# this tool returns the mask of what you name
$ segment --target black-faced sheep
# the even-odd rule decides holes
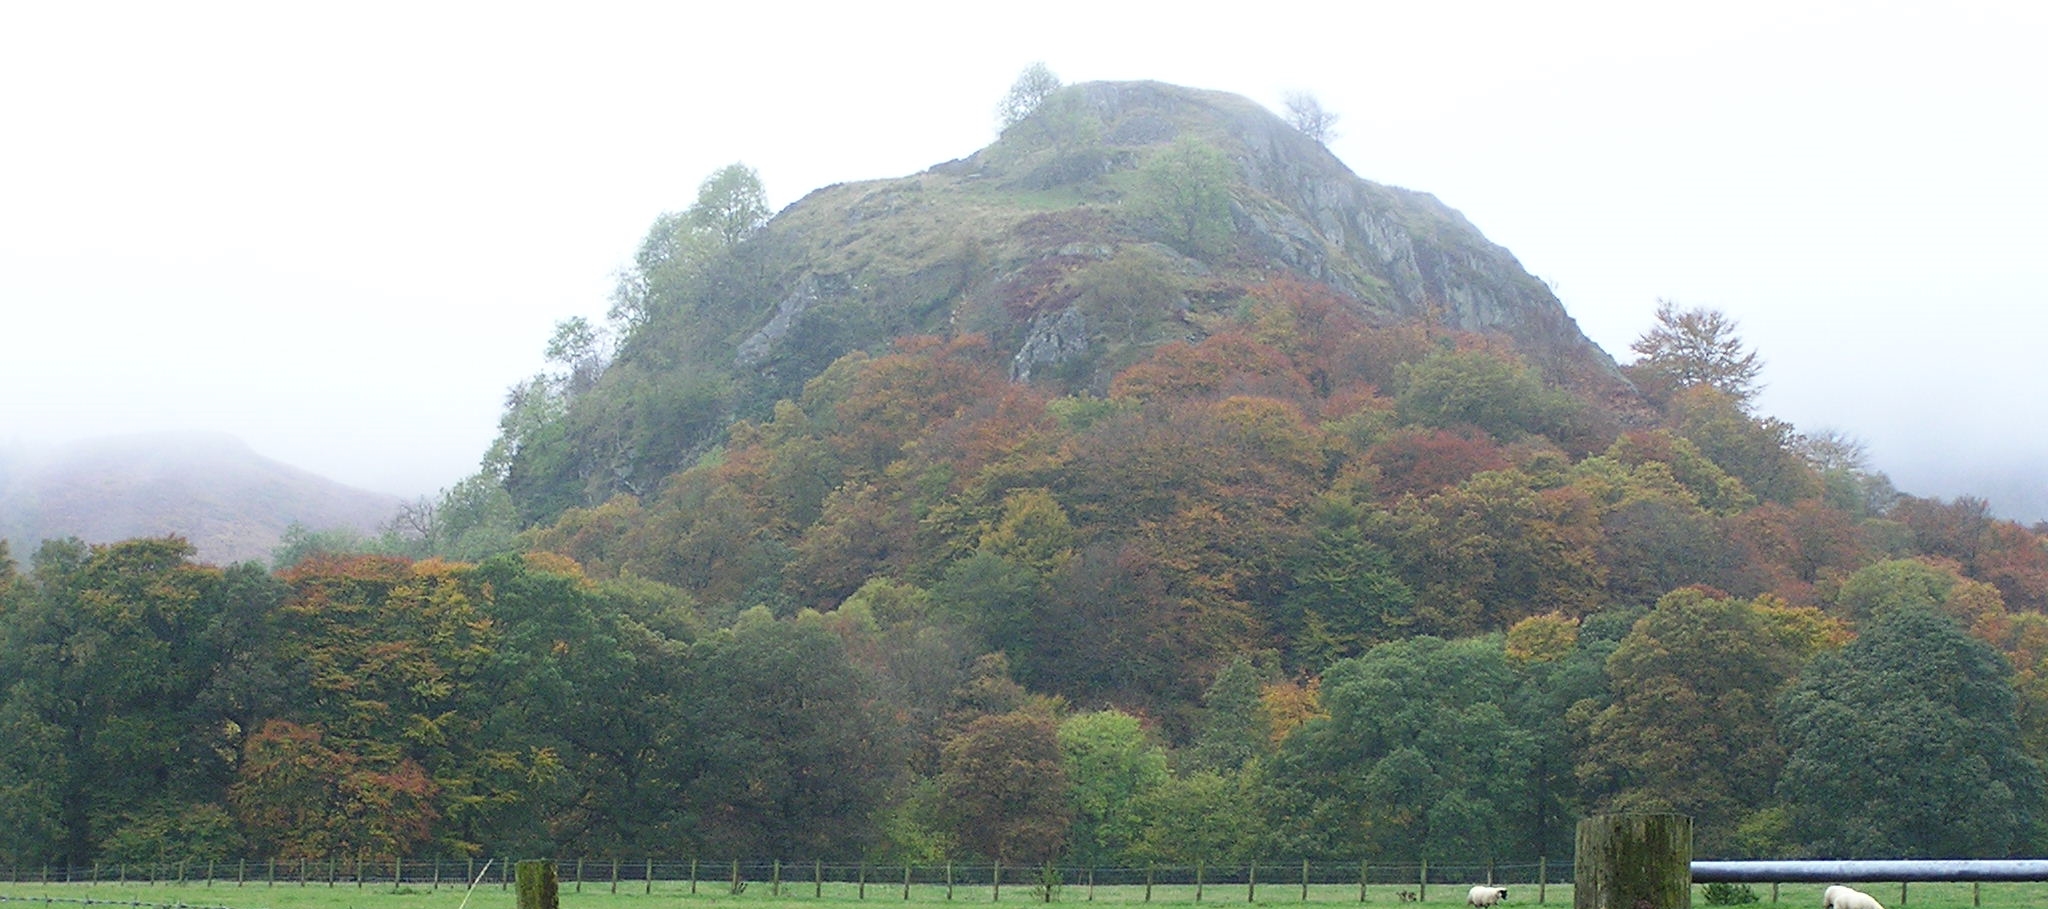
[[[1505,888],[1483,885],[1471,887],[1468,893],[1468,904],[1475,909],[1487,909],[1495,906],[1507,898],[1508,892]]]

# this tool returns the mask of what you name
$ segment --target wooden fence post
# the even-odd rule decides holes
[[[555,864],[550,861],[533,860],[518,862],[516,868],[518,909],[560,909],[558,878]]]
[[[1691,887],[1692,826],[1690,817],[1676,814],[1600,815],[1579,821],[1576,834],[1574,909],[1690,909]]]

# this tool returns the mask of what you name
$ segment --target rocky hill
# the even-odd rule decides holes
[[[294,523],[317,529],[348,528],[369,534],[398,510],[397,498],[353,488],[259,455],[231,436],[203,433],[163,433],[88,440],[44,453],[15,455],[0,473],[0,535],[7,538],[18,561],[26,562],[41,540],[74,536],[95,544],[132,538],[177,535],[191,541],[200,560],[220,564],[249,560],[266,561],[286,529]]]
[[[759,417],[849,351],[883,352],[900,335],[982,333],[1010,359],[1012,379],[1066,391],[1103,391],[1110,377],[1164,342],[1202,339],[1256,287],[1282,274],[1329,286],[1375,324],[1422,318],[1440,327],[1497,336],[1555,383],[1625,411],[1636,397],[1609,356],[1586,338],[1546,286],[1434,196],[1362,180],[1318,143],[1245,97],[1151,82],[1082,84],[1055,94],[982,151],[908,177],[826,186],[787,208],[754,235],[678,277],[643,259],[644,312],[608,369],[563,402],[570,416],[519,442],[506,483],[529,521],[625,492],[643,495],[710,447],[734,417]]]

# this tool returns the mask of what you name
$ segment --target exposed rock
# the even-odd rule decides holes
[[[1088,329],[1084,315],[1078,308],[1070,306],[1056,313],[1044,314],[1034,319],[1025,341],[1012,360],[1011,379],[1017,382],[1030,382],[1035,370],[1084,355],[1089,351]]]
[[[823,300],[833,296],[846,296],[850,288],[845,278],[809,274],[805,276],[792,291],[780,300],[768,322],[738,345],[735,358],[736,364],[742,368],[753,368],[768,356],[773,345],[787,335],[802,315]]]

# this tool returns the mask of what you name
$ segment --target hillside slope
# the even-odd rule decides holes
[[[1634,393],[1609,356],[1586,338],[1547,287],[1454,211],[1429,195],[1363,181],[1319,144],[1244,97],[1152,82],[1083,84],[1063,90],[981,152],[907,177],[827,186],[790,206],[754,235],[685,276],[645,273],[646,311],[602,376],[564,402],[569,417],[517,441],[506,484],[530,522],[622,492],[645,495],[716,442],[732,419],[761,417],[848,351],[884,352],[894,337],[982,333],[1009,359],[1011,378],[1065,392],[1106,390],[1109,378],[1162,343],[1204,338],[1257,287],[1282,274],[1330,286],[1358,315],[1377,325],[1418,318],[1449,329],[1497,336],[1556,383],[1623,410],[1634,406]]]

